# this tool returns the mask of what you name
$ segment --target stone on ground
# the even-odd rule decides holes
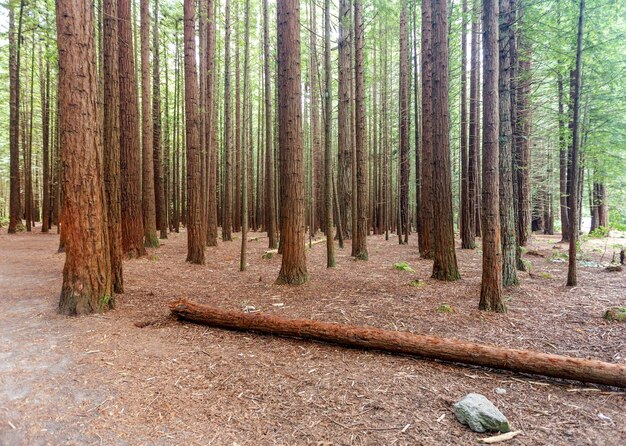
[[[510,427],[507,419],[485,396],[471,392],[453,406],[455,415],[461,423],[469,426],[473,431],[478,432],[494,431],[495,432],[510,432]]]

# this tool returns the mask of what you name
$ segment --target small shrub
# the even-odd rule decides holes
[[[605,238],[609,236],[610,230],[608,227],[600,226],[595,229],[589,233],[589,237],[591,238],[598,239]]]
[[[449,304],[445,303],[443,303],[439,305],[437,309],[437,312],[442,313],[454,313],[455,311],[453,307]]]
[[[416,288],[420,288],[425,286],[426,285],[425,281],[419,279],[415,279],[410,282],[409,285]]]
[[[553,277],[550,273],[546,272],[543,272],[539,273],[539,276],[544,279],[553,279]]]
[[[398,262],[393,265],[393,268],[397,270],[402,271],[414,272],[414,271],[407,262]]]

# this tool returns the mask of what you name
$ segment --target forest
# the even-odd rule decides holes
[[[626,438],[626,1],[616,0],[0,0],[0,444],[292,444],[341,445],[399,444],[623,445]]]

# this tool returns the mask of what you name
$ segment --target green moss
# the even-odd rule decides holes
[[[626,322],[626,307],[616,307],[606,310],[606,311],[603,317],[607,320]]]
[[[540,272],[539,275],[541,278],[546,279],[553,279],[553,277],[550,273],[546,272]]]
[[[400,262],[393,264],[393,268],[397,270],[402,271],[414,272],[414,271],[408,263],[403,261],[404,262]]]
[[[425,286],[426,284],[426,282],[422,280],[418,279],[416,279],[409,282],[409,285],[416,288],[420,288]]]
[[[449,304],[445,303],[443,303],[439,305],[437,309],[437,312],[442,313],[454,313],[455,311],[453,307]]]

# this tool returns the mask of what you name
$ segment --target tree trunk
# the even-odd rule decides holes
[[[324,181],[324,197],[325,219],[324,224],[326,237],[327,253],[327,267],[332,268],[336,266],[333,230],[333,178],[332,147],[332,83],[331,60],[331,45],[330,36],[331,32],[330,9],[330,0],[325,0],[324,9],[324,28],[325,32],[324,45],[325,96],[324,145],[324,160],[325,164]]]
[[[433,223],[434,241],[434,261],[432,277],[439,280],[454,281],[460,278],[456,259],[454,235],[452,202],[449,127],[448,78],[449,74],[448,57],[448,26],[447,3],[437,0],[432,0],[432,52],[433,56],[432,75],[433,165],[432,195],[433,213]]]
[[[422,41],[422,136],[421,191],[422,218],[421,231],[418,237],[420,257],[430,259],[434,258],[433,204],[433,114],[432,106],[433,60],[432,35],[432,6],[430,0],[423,0],[422,5],[422,32],[421,37]]]
[[[43,176],[42,223],[42,232],[47,233],[50,228],[51,213],[50,184],[50,63],[46,53],[45,71],[42,59],[41,48],[40,49],[39,56],[41,101],[42,121],[42,146],[43,168]],[[47,54],[47,43],[46,45],[46,52]]]
[[[162,147],[163,147],[162,132],[161,101],[160,75],[159,24],[159,0],[154,0],[153,48],[153,146],[154,193],[155,202],[156,224],[159,234],[159,238],[163,239],[167,239],[167,219],[165,203],[167,194],[165,184]]]
[[[468,223],[467,246],[471,249],[476,248],[475,240],[477,229],[477,223],[476,212],[479,207],[480,200],[478,195],[479,171],[478,167],[479,149],[479,133],[480,129],[479,106],[479,91],[480,53],[480,45],[479,41],[480,37],[479,27],[480,19],[480,9],[478,0],[474,0],[471,29],[470,62],[469,118],[468,135]]]
[[[170,312],[180,319],[219,328],[241,331],[250,331],[278,336],[313,340],[362,349],[377,350],[452,362],[506,370],[523,373],[529,373],[620,387],[626,387],[626,366],[594,360],[568,357],[525,350],[511,349],[464,341],[375,328],[323,322],[305,319],[288,319],[260,313],[248,314],[237,311],[221,310],[217,308],[184,300],[170,302]]]
[[[120,197],[120,99],[118,37],[118,12],[116,0],[103,0],[104,19],[103,28],[103,34],[104,116],[103,136],[104,166],[104,175],[107,209],[109,248],[110,255],[112,288],[115,293],[123,293],[122,240]]]
[[[399,234],[408,234],[409,228],[409,179],[410,173],[409,150],[410,141],[409,132],[409,60],[408,37],[408,7],[407,0],[402,1],[400,20],[400,44],[399,63],[400,67],[399,80],[399,104],[400,120],[399,124],[400,184],[400,220],[398,230]],[[404,243],[408,242],[405,237]]]
[[[9,80],[10,110],[10,190],[9,223],[8,232],[9,234],[24,230],[21,215],[20,185],[19,148],[20,125],[19,114],[20,90],[20,59],[21,37],[22,20],[24,0],[21,0],[20,6],[18,30],[16,35],[14,21],[14,13],[13,2],[9,10],[9,64],[10,78]]]
[[[341,212],[340,216],[344,239],[350,239],[352,232],[351,228],[352,220],[352,180],[351,163],[352,157],[351,112],[351,96],[350,92],[351,76],[350,72],[351,44],[350,38],[351,18],[350,0],[339,0],[339,19],[338,94],[338,173],[337,186]]]
[[[217,123],[218,119],[216,94],[217,76],[216,63],[215,59],[216,55],[216,17],[214,0],[207,0],[208,27],[207,32],[207,66],[208,70],[207,89],[208,123],[207,127],[208,173],[207,232],[207,246],[217,246],[218,228],[218,214],[217,205],[218,201],[217,184],[217,171],[218,167],[217,150],[218,145],[217,132]]]
[[[137,87],[135,73],[135,57],[132,44],[131,13],[130,0],[118,0],[118,45],[119,67],[120,111],[120,177],[121,181],[120,194],[122,239],[122,249],[124,254],[129,257],[137,257],[145,255],[141,187],[141,169],[139,140],[138,103]]]
[[[473,229],[470,223],[470,216],[473,209],[470,208],[469,171],[468,136],[467,107],[467,13],[467,0],[463,0],[462,5],[461,51],[462,52],[461,63],[461,106],[460,119],[461,133],[460,140],[461,162],[461,183],[460,206],[461,214],[460,223],[461,247],[464,249],[474,249],[473,236]]]
[[[498,0],[483,0],[483,67],[484,73],[483,84],[483,163],[482,208],[483,262],[480,303],[478,307],[482,310],[501,312],[507,312],[503,297],[501,237],[499,207],[499,185],[498,158],[499,115],[498,80],[499,63],[498,54],[498,19],[499,9]]]
[[[232,171],[232,123],[231,100],[231,89],[230,84],[231,80],[230,67],[230,36],[231,32],[230,25],[230,0],[226,0],[225,9],[225,31],[224,46],[225,50],[224,63],[224,137],[223,189],[224,187],[223,200],[222,235],[222,241],[232,241],[233,220],[232,219],[232,181],[231,177]]]
[[[302,140],[300,45],[300,9],[298,0],[283,0],[277,4],[277,34],[278,90],[278,108],[280,171],[281,224],[282,258],[281,268],[276,284],[302,284],[308,280],[306,265],[304,223],[304,178]]]
[[[111,289],[111,271],[108,241],[106,206],[104,193],[101,125],[98,115],[98,92],[97,88],[94,13],[93,4],[80,0],[57,0],[56,5],[59,76],[58,86],[60,123],[60,145],[64,172],[63,189],[63,208],[62,223],[66,246],[66,253],[59,307],[60,313],[71,315],[98,312],[114,307]]]
[[[511,101],[510,82],[511,76],[510,40],[511,26],[513,22],[510,11],[510,0],[499,0],[500,15],[499,20],[499,61],[498,80],[499,102],[499,209],[502,240],[502,279],[504,288],[518,284],[516,255],[517,243],[516,239],[515,212],[513,193],[513,174],[511,109]]]
[[[272,132],[273,128],[272,123],[272,101],[270,69],[269,27],[268,8],[268,0],[263,0],[263,29],[264,65],[264,90],[265,112],[265,201],[266,228],[269,240],[268,249],[276,249],[278,244],[277,237],[277,230],[275,192],[274,163],[275,164]]]
[[[354,257],[359,260],[368,260],[367,240],[368,228],[368,218],[367,214],[368,204],[367,153],[365,146],[365,99],[364,58],[363,54],[364,42],[364,26],[361,0],[354,0],[355,70],[355,138],[356,166],[357,185],[356,192],[357,196],[355,213],[357,226],[354,230],[353,237]]]
[[[249,196],[248,183],[252,179],[248,177],[247,160],[248,151],[247,146],[252,143],[249,138],[247,143],[242,144],[241,151],[241,172],[242,176],[241,189],[242,193],[241,204],[242,238],[240,260],[240,271],[245,271],[247,267],[246,263],[247,261],[246,255],[248,226],[249,222],[248,207]],[[248,119],[246,110],[248,109],[247,105],[250,100],[248,96],[249,73],[250,19],[250,0],[246,0],[245,5],[245,35],[244,39],[245,43],[244,54],[244,79],[243,83],[244,115],[242,130],[244,137],[244,141],[246,140],[247,128],[251,125],[251,121]]]
[[[142,206],[145,247],[158,247],[159,243],[156,231],[155,193],[154,176],[154,143],[151,91],[150,54],[150,29],[149,0],[140,0],[141,36],[141,62],[142,126]]]
[[[205,247],[202,220],[202,174],[201,170],[202,154],[200,144],[198,108],[199,103],[198,98],[197,69],[196,65],[195,0],[184,0],[184,63],[185,85],[185,120],[186,124],[187,202],[187,261],[196,264],[204,264],[205,260],[204,251]]]
[[[576,62],[575,74],[573,80],[573,99],[572,138],[571,174],[569,178],[570,183],[569,208],[569,256],[567,286],[577,286],[577,278],[576,263],[579,220],[578,189],[579,143],[579,131],[580,93],[582,70],[582,41],[584,21],[584,0],[580,0],[579,9]]]

